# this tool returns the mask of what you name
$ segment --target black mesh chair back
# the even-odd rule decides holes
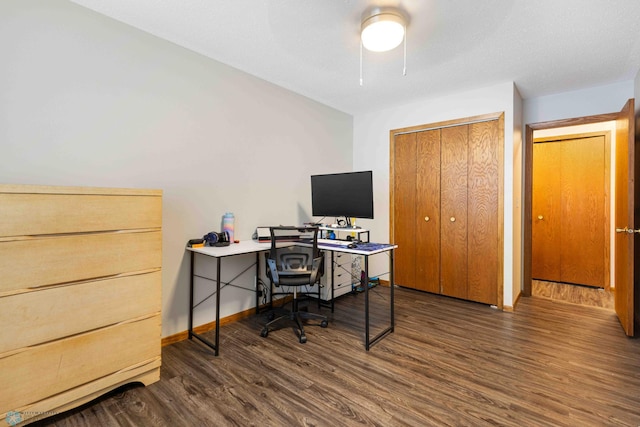
[[[285,314],[277,318],[271,318],[261,331],[261,336],[266,337],[275,324],[284,319],[288,319],[294,321],[297,327],[296,331],[301,343],[307,342],[302,320],[316,319],[320,321],[320,326],[325,327],[329,324],[326,316],[299,310],[298,304],[299,286],[311,286],[317,283],[321,276],[321,269],[323,265],[323,256],[317,248],[318,227],[270,227],[271,241],[271,246],[267,260],[267,274],[274,285],[280,287],[291,287],[293,296],[292,303],[292,309]]]

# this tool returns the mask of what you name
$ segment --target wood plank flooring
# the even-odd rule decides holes
[[[533,279],[532,282],[532,295],[557,301],[563,301],[569,303],[590,306],[605,308],[612,311],[615,310],[615,299],[613,290],[607,292],[602,288],[555,282],[542,281]]]
[[[571,305],[534,297],[521,299],[514,313],[502,312],[485,305],[404,289],[396,288],[396,330],[366,352],[363,346],[363,295],[341,297],[331,315],[329,328],[307,327],[308,343],[299,344],[291,329],[274,330],[266,339],[258,336],[266,315],[253,316],[222,327],[220,357],[197,341],[183,341],[163,348],[162,381],[147,387],[128,386],[80,408],[35,423],[42,426],[386,426],[640,426],[640,340],[626,338],[614,313],[600,308]],[[373,331],[384,327],[388,288],[377,287],[372,294]]]

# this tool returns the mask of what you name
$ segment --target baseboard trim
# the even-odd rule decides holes
[[[230,315],[220,319],[220,326],[238,321],[255,314],[255,308],[251,308],[246,310]],[[162,338],[161,343],[162,347],[169,345],[188,339],[189,335],[187,330]],[[214,330],[216,325],[215,321],[194,327],[194,333],[201,334]],[[283,303],[289,302],[289,300],[293,298],[287,295],[282,302],[281,299],[276,300],[280,303],[285,302]],[[268,308],[268,304],[263,304],[258,308],[261,310]]]
[[[240,312],[220,319],[220,326],[241,320],[254,314],[255,314],[255,308],[251,308]],[[187,330],[165,337],[161,338],[161,344],[163,347],[169,345],[188,339],[188,331]],[[216,322],[214,321],[195,327],[194,328],[194,333],[201,334],[211,331],[215,329]],[[387,287],[389,286],[389,281],[380,279],[380,285]],[[285,303],[292,299],[291,295],[284,298]],[[260,310],[267,308],[269,304],[264,304],[260,306]]]
[[[517,305],[519,301],[522,294],[522,292],[519,292],[512,306],[503,305],[503,311],[508,312],[514,312]]]

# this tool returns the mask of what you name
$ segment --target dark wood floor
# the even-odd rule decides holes
[[[615,311],[615,301],[614,290],[607,290],[600,288],[564,283],[543,281],[534,279],[532,282],[532,295],[556,301],[563,301],[568,303],[605,308],[611,311]]]
[[[161,381],[147,387],[127,387],[80,408],[48,419],[37,425],[76,426],[420,426],[436,425],[469,426],[497,425],[516,426],[640,426],[640,340],[626,338],[614,314],[604,309],[578,306],[536,298],[521,298],[515,313],[502,312],[483,305],[398,288],[396,295],[396,330],[366,352],[363,347],[362,295],[342,297],[327,329],[308,327],[308,342],[300,345],[290,329],[273,332],[266,338],[259,337],[263,316],[256,316],[222,327],[220,356],[216,358],[206,347],[195,341],[184,341],[164,348]],[[376,288],[375,306],[384,303],[388,289]]]

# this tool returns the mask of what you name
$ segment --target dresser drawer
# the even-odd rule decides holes
[[[88,280],[125,273],[161,268],[162,259],[162,239],[161,230],[152,232],[114,233],[103,233],[84,235],[64,235],[53,238],[42,237],[37,239],[17,240],[0,242],[0,282],[0,293],[14,290],[33,288],[76,281]]]
[[[139,229],[160,228],[162,224],[162,197],[159,191],[145,191],[119,190],[120,194],[60,194],[55,191],[71,191],[58,187],[49,190],[50,194],[36,194],[0,193],[0,204],[3,208],[2,213],[3,217],[0,223],[0,236],[27,236],[72,233],[81,233]]]
[[[160,314],[121,324],[11,352],[0,359],[0,381],[3,385],[3,392],[0,396],[0,413],[15,409],[82,385],[96,379],[134,367],[142,362],[160,358]]]
[[[81,283],[73,285],[48,288],[0,298],[0,339],[0,354],[12,349],[18,349],[107,326],[146,315],[159,313],[161,309],[161,271],[149,273]],[[99,308],[95,307],[96,301],[100,304]]]

